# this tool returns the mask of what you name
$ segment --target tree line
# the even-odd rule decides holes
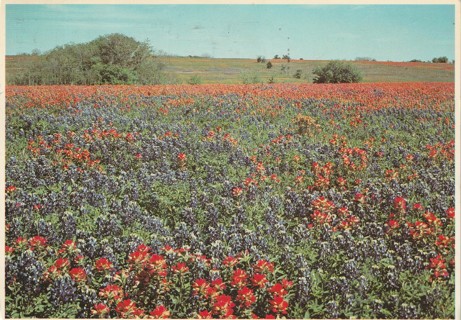
[[[27,61],[22,67],[23,71],[10,80],[11,84],[24,85],[42,85],[65,84],[85,85],[102,84],[159,84],[165,82],[166,76],[163,71],[164,65],[156,60],[153,50],[148,41],[140,42],[131,37],[116,33],[98,37],[90,42],[77,44],[68,44],[57,47],[43,54],[35,53],[34,58]]]

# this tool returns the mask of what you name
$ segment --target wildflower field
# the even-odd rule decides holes
[[[454,83],[372,83],[329,85],[295,84],[247,85],[93,86],[6,87],[6,317],[11,318],[31,317],[48,318],[345,318],[454,318],[454,258]]]

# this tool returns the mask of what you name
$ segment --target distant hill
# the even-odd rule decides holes
[[[293,59],[289,62],[281,59],[269,59],[262,63],[258,63],[256,59],[235,59],[191,57],[175,57],[163,56],[156,59],[164,64],[163,71],[170,75],[169,82],[184,83],[227,83],[231,84],[242,83],[273,82],[312,83],[313,77],[312,71],[318,66],[323,66],[329,61],[313,60],[297,60]],[[363,74],[363,82],[454,82],[454,64],[442,63],[404,62],[360,61],[348,61],[353,65]],[[30,54],[20,56],[6,56],[6,72],[7,84],[11,83],[11,79],[24,70],[23,66],[38,58]],[[269,60],[272,65],[270,69],[266,67]],[[300,78],[294,78],[295,74],[299,73],[300,69]]]

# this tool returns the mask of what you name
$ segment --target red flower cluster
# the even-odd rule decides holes
[[[441,255],[440,254],[435,257],[430,259],[430,263],[429,268],[433,269],[433,274],[436,279],[440,277],[447,277],[449,276],[446,265],[445,261]]]

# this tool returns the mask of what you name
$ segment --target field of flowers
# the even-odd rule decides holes
[[[454,318],[454,258],[454,83],[376,83],[335,85],[253,85],[49,87],[7,87],[6,120],[6,317],[75,318],[109,317],[114,318],[347,318]]]

